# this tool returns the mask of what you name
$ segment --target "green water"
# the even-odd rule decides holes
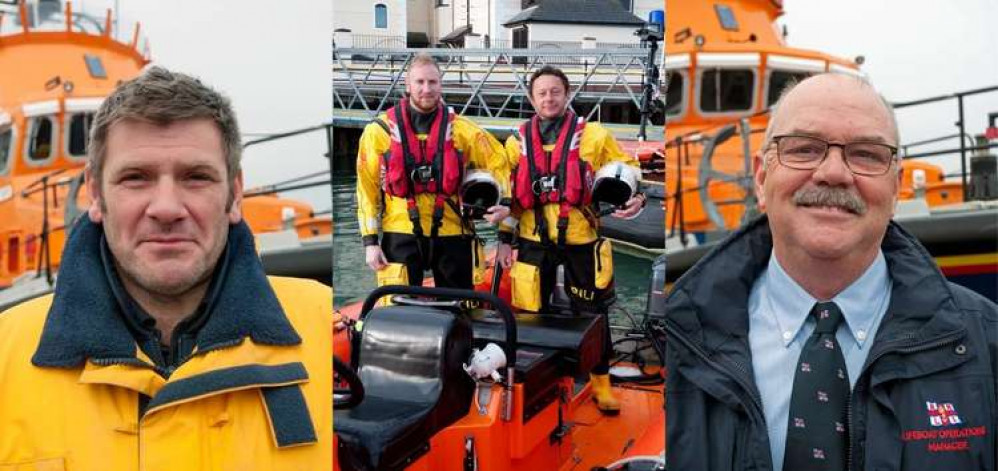
[[[334,305],[338,308],[360,301],[376,286],[374,272],[366,266],[357,223],[355,189],[356,176],[351,158],[344,156],[336,158],[333,177],[334,236]],[[618,301],[616,305],[637,316],[644,312],[649,281],[651,277],[651,260],[630,256],[619,252],[614,254],[615,277]],[[478,225],[480,234],[486,239],[488,251],[493,249],[496,243],[495,232],[488,224]]]

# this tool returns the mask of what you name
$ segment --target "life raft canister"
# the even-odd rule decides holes
[[[383,190],[393,197],[406,198],[409,217],[412,222],[414,235],[423,236],[415,196],[424,193],[436,194],[431,237],[436,237],[448,198],[457,194],[463,178],[464,167],[461,155],[453,145],[453,122],[456,115],[447,107],[439,105],[435,117],[425,141],[419,140],[413,127],[408,103],[400,103],[388,111],[388,130],[391,140],[391,144],[382,161],[384,177]]]
[[[592,174],[590,164],[580,158],[581,139],[586,124],[585,120],[568,111],[563,120],[554,149],[550,152],[544,151],[539,124],[541,119],[537,115],[520,126],[521,154],[513,183],[514,198],[522,209],[531,209],[552,203],[558,203],[560,207],[558,222],[558,244],[564,246],[570,208],[584,208],[591,204],[591,192]],[[535,214],[535,227],[544,243],[549,243],[546,221],[542,214]]]

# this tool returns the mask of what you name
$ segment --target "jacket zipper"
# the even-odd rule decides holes
[[[886,346],[877,352],[873,357],[868,360],[857,381],[856,390],[850,395],[850,399],[847,405],[847,429],[849,432],[849,444],[847,454],[847,470],[853,470],[853,453],[855,436],[853,428],[852,417],[853,403],[861,387],[865,385],[864,381],[866,372],[870,366],[881,358],[889,353],[902,353],[909,354],[934,349],[953,342],[964,335],[964,331],[955,331],[942,335],[935,339],[930,339],[920,343],[894,348]],[[892,343],[901,344],[909,343],[915,339],[914,335],[909,335]]]
[[[761,400],[753,390],[751,386],[745,382],[743,378],[729,370],[727,367],[716,361],[710,359],[703,350],[682,336],[677,332],[675,327],[671,326],[669,321],[665,321],[665,329],[672,334],[673,338],[677,339],[688,349],[710,366],[732,378],[747,392],[758,418],[764,416]],[[747,373],[738,364],[731,363],[740,373]]]

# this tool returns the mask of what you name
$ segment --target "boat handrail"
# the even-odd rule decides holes
[[[692,137],[720,130],[726,126],[739,123],[743,120],[750,120],[757,117],[767,115],[772,110],[768,108],[763,110],[744,115],[745,116],[736,117],[709,125],[709,126],[685,132],[674,137],[668,140],[665,145],[666,148],[677,146],[676,142],[683,142]],[[751,130],[751,133],[765,132],[764,128],[756,128]],[[665,128],[669,128],[668,119]]]
[[[998,91],[998,85],[992,85],[994,86],[989,86],[966,90],[949,94],[920,99],[913,100],[905,102],[893,102],[892,106],[896,109],[904,108],[954,99],[960,100],[963,97]]]
[[[502,317],[505,331],[505,341],[502,347],[504,353],[511,363],[515,362],[517,339],[517,327],[515,318],[509,306],[494,294],[483,292],[450,288],[434,288],[418,286],[396,285],[386,285],[372,290],[365,300],[358,317],[358,322],[362,322],[380,299],[386,296],[403,294],[408,295],[423,296],[441,299],[473,300],[488,303]]]
[[[323,186],[327,186],[333,183],[331,179],[317,181],[293,185],[287,184],[278,184],[266,185],[244,191],[243,197],[248,198],[273,194],[287,191],[291,191]],[[314,176],[303,176],[296,179],[314,178]],[[327,175],[329,171],[323,171],[320,175]]]
[[[72,2],[66,2],[64,7],[60,10],[53,10],[47,11],[44,17],[39,13],[38,4],[32,5],[33,9],[30,16],[27,2],[22,1],[12,4],[6,3],[0,4],[0,38],[11,35],[62,32],[94,36],[102,36],[133,49],[148,61],[148,40],[141,35],[141,26],[140,22],[134,22],[130,39],[119,40],[117,35],[121,30],[118,24],[119,19],[114,16],[111,8],[107,8],[102,22],[100,17],[87,13],[74,11]],[[13,27],[8,31],[4,31],[4,19],[7,15],[14,18]],[[16,8],[16,12],[3,8],[4,6]],[[140,49],[140,40],[142,44]]]
[[[25,198],[37,192],[47,189],[50,183],[47,181],[53,177],[73,169],[67,168],[61,168],[46,173],[40,176],[22,189],[21,196]],[[57,186],[68,184],[68,179],[65,181],[61,181],[50,184]]]

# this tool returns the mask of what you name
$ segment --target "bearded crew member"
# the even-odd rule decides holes
[[[441,71],[432,56],[418,54],[412,61],[406,76],[407,99],[381,115],[366,127],[360,141],[357,165],[358,219],[363,240],[367,265],[377,272],[379,285],[401,284],[422,285],[424,269],[432,269],[435,286],[473,289],[473,271],[483,272],[485,266],[483,244],[474,234],[474,226],[461,215],[458,192],[465,171],[476,169],[488,171],[499,182],[508,182],[508,170],[502,146],[493,136],[443,104],[441,98]],[[488,207],[487,216],[501,220],[510,213],[507,205]]]
[[[519,138],[512,136],[506,141],[506,152],[512,169],[513,213],[519,219],[518,229],[513,229],[512,218],[501,225],[497,257],[504,267],[511,268],[514,307],[533,312],[547,312],[559,264],[564,265],[565,287],[573,308],[605,314],[615,300],[611,242],[598,237],[596,216],[590,204],[592,175],[602,167],[613,162],[621,162],[637,170],[638,162],[623,152],[610,132],[597,123],[589,123],[567,109],[569,81],[561,70],[546,65],[532,74],[528,90],[537,115],[520,127]],[[619,412],[619,403],[611,392],[608,373],[611,345],[607,327],[601,360],[592,372],[594,398],[602,412],[612,414]],[[636,216],[644,205],[644,195],[636,194],[612,214],[616,217],[629,218]],[[514,232],[518,232],[519,246],[515,264],[513,263],[510,244]]]

